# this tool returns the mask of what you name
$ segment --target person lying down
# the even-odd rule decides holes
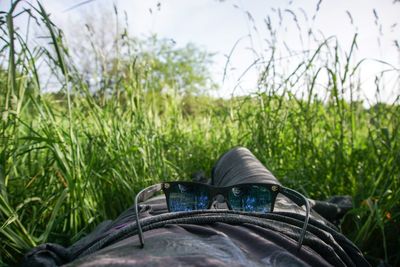
[[[309,200],[297,191],[283,186],[261,163],[247,148],[236,147],[222,155],[213,168],[210,181],[205,181],[202,176],[193,182],[183,181],[168,181],[150,186],[137,194],[134,205],[119,216],[116,220],[103,222],[89,235],[67,248],[54,244],[42,244],[25,255],[22,266],[218,266],[370,266],[357,247],[341,233],[335,225],[351,206],[351,199],[347,197],[337,197],[328,202]]]

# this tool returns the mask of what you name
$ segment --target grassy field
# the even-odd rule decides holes
[[[277,76],[273,69],[279,62],[272,57],[266,62],[260,76],[258,93],[229,99],[217,99],[201,93],[182,92],[169,84],[169,90],[154,90],[169,82],[152,73],[169,73],[154,62],[162,52],[147,58],[135,53],[117,62],[117,71],[101,74],[108,80],[95,91],[73,62],[59,30],[51,21],[41,6],[31,6],[31,15],[26,12],[17,16],[28,16],[32,22],[41,24],[46,34],[47,45],[32,44],[13,25],[14,10],[0,14],[2,41],[0,49],[0,110],[2,116],[0,130],[0,263],[15,263],[22,253],[43,242],[58,242],[67,246],[92,230],[102,220],[115,218],[120,212],[132,205],[134,194],[143,187],[161,180],[188,179],[193,171],[206,170],[208,175],[213,164],[222,153],[236,145],[248,147],[284,184],[298,190],[311,198],[324,200],[334,195],[353,195],[355,209],[348,214],[342,224],[342,231],[357,244],[371,263],[376,264],[383,261],[397,267],[400,263],[400,181],[400,106],[397,101],[393,103],[378,103],[368,107],[355,97],[358,86],[358,69],[363,67],[363,61],[354,62],[352,55],[356,42],[356,35],[352,46],[343,52],[333,40],[323,40],[319,46],[307,56],[295,71],[285,76]],[[41,80],[39,68],[44,64],[49,66],[60,90],[58,93],[43,93],[47,84]],[[297,97],[291,89],[300,85],[307,90],[303,98]],[[327,76],[326,84],[316,85],[316,79],[322,72]],[[376,76],[377,93],[386,85]],[[400,71],[392,66],[389,71]]]

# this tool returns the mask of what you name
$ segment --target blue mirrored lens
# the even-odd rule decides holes
[[[269,188],[265,186],[261,185],[238,185],[230,189],[228,195],[228,200],[232,209],[237,211],[256,212],[262,212],[266,213],[271,211],[272,194]]]
[[[171,212],[178,211],[189,211],[196,210],[207,209],[209,205],[209,196],[208,191],[206,186],[197,185],[181,184],[171,184],[169,196],[169,207]]]

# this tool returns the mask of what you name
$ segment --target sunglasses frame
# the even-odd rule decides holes
[[[162,182],[145,188],[138,193],[135,198],[135,217],[137,225],[140,244],[141,249],[144,247],[144,240],[139,218],[139,203],[147,200],[154,196],[158,192],[163,191],[166,198],[168,210],[170,213],[169,200],[171,184],[177,184],[199,186],[204,186],[208,188],[209,200],[207,209],[209,209],[213,203],[214,196],[223,195],[227,204],[229,209],[232,210],[227,197],[229,190],[235,187],[242,186],[256,185],[269,187],[272,194],[271,203],[271,209],[268,213],[273,211],[277,196],[280,193],[290,199],[300,207],[304,205],[306,209],[306,213],[302,231],[299,238],[298,245],[298,251],[301,248],[308,224],[309,219],[310,207],[309,201],[300,193],[294,190],[277,184],[265,183],[243,183],[225,187],[218,187],[202,183],[182,181],[175,181],[171,182]],[[258,214],[262,212],[254,212]]]
[[[229,192],[232,188],[246,186],[262,186],[266,188],[270,191],[271,195],[271,206],[269,212],[273,212],[275,201],[277,196],[279,192],[279,188],[276,184],[256,183],[245,183],[224,187],[218,187],[207,184],[194,182],[178,181],[172,182],[166,182],[162,183],[162,189],[166,197],[167,205],[169,212],[176,212],[171,210],[170,203],[170,198],[171,188],[173,188],[173,185],[180,185],[196,187],[203,187],[207,189],[208,201],[207,208],[205,209],[210,209],[214,202],[214,198],[218,195],[223,195],[224,199],[227,204],[229,210],[234,210],[231,205],[229,196]]]

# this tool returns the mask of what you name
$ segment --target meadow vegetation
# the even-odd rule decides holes
[[[56,242],[67,245],[82,237],[104,219],[112,219],[132,204],[134,195],[142,188],[158,181],[190,178],[190,174],[199,170],[206,170],[208,174],[217,158],[231,147],[239,145],[247,147],[286,185],[296,189],[311,198],[323,200],[335,195],[352,195],[355,208],[346,216],[341,225],[342,231],[360,248],[371,263],[376,264],[382,261],[396,266],[400,264],[400,178],[400,107],[397,99],[392,103],[377,102],[369,105],[354,96],[359,88],[358,69],[363,67],[363,60],[353,61],[353,54],[357,46],[357,35],[351,47],[342,48],[334,38],[323,39],[318,47],[306,54],[296,69],[286,75],[278,75],[276,71],[280,62],[273,54],[262,62],[257,93],[228,99],[213,98],[203,89],[215,87],[207,70],[210,58],[209,54],[194,46],[179,48],[168,42],[153,37],[147,40],[134,39],[127,34],[116,37],[115,44],[120,48],[113,58],[104,65],[101,56],[93,58],[98,63],[97,76],[92,79],[76,64],[64,40],[62,31],[54,25],[42,5],[15,1],[10,11],[0,13],[1,44],[0,49],[0,263],[15,263],[25,251],[43,242]],[[29,23],[41,25],[46,45],[31,40],[14,26],[13,20],[24,15]],[[376,76],[377,97],[384,86],[383,73]],[[322,85],[316,83],[318,75],[326,75],[326,83]],[[306,92],[300,97],[292,89],[301,86]],[[50,70],[49,82],[41,76],[44,69]],[[26,5],[22,13],[15,12],[16,5]],[[388,65],[387,72],[399,72],[398,68]],[[59,90],[47,92],[50,83]]]

